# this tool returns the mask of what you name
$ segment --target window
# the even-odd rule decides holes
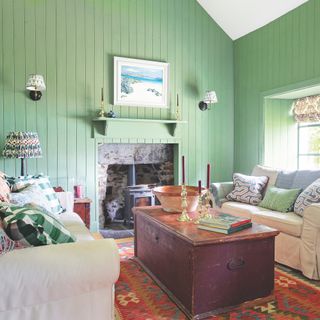
[[[298,126],[298,169],[320,169],[320,123],[308,123],[304,124],[300,123]]]

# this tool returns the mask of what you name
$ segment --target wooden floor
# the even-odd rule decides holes
[[[123,243],[131,241],[133,241],[134,238],[132,237],[129,238],[115,239],[115,242],[118,243]],[[92,234],[94,238],[94,239],[99,240],[104,239],[100,233],[98,232],[93,232]]]

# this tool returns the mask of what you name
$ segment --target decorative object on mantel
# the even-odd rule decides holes
[[[157,107],[168,108],[168,91],[169,69],[169,64],[167,63],[146,60],[134,59],[119,57],[114,57],[114,105],[153,107]]]
[[[179,96],[177,93],[176,104],[176,120],[181,121],[181,109],[179,103]]]
[[[199,108],[201,111],[210,110],[210,107],[208,105],[217,103],[218,101],[217,96],[215,91],[206,91],[205,97],[204,97],[203,101],[200,101],[199,104]]]
[[[319,122],[320,120],[320,95],[313,95],[315,96],[310,96],[297,99],[293,104],[293,113],[297,122]]]
[[[28,89],[30,98],[34,101],[39,101],[42,95],[42,91],[46,90],[46,88],[43,76],[41,75],[34,74],[30,74],[28,77],[28,79],[26,85],[26,89],[27,91]]]
[[[117,118],[117,114],[113,111],[113,106],[112,108],[107,114],[107,118]]]
[[[30,158],[38,158],[42,157],[42,152],[38,135],[36,132],[10,132],[6,138],[5,144],[3,152],[3,156],[6,158],[21,158],[21,176],[27,175],[27,170],[26,166],[25,159]]]
[[[101,88],[101,95],[100,110],[98,115],[100,116],[98,117],[102,119],[105,118],[105,114],[104,99],[103,88]]]

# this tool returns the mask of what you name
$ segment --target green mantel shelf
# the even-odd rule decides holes
[[[126,124],[130,125],[130,133],[135,132],[143,130],[145,134],[145,129],[152,129],[153,132],[159,132],[163,131],[163,128],[166,128],[170,135],[174,137],[176,134],[176,130],[179,124],[186,124],[187,121],[178,120],[174,120],[168,119],[169,120],[159,119],[143,119],[121,118],[114,118],[100,117],[92,120],[96,123],[104,123],[104,134],[105,136],[109,135],[112,126],[117,124],[121,125],[122,124]]]

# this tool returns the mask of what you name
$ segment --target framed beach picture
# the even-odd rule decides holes
[[[168,108],[168,90],[169,68],[169,64],[160,62],[126,58],[118,57],[114,57],[114,105],[133,106]]]

